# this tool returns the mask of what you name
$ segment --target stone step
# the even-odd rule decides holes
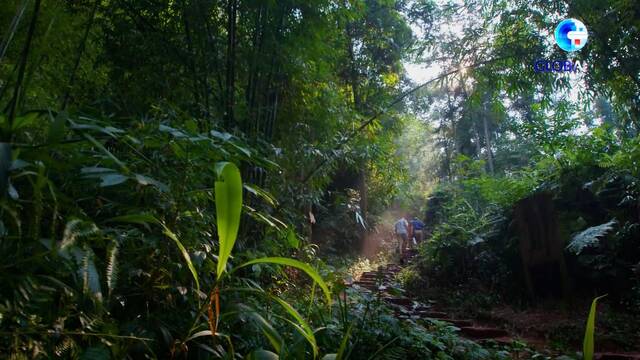
[[[358,282],[369,283],[375,283],[378,282],[374,279],[360,278],[360,279],[356,281]]]
[[[382,298],[386,301],[393,304],[398,305],[406,306],[410,306],[414,303],[413,302],[410,298],[398,297],[385,297],[387,298]]]
[[[471,326],[467,327],[461,327],[460,330],[461,334],[468,337],[476,339],[488,339],[499,338],[508,336],[508,332],[502,329],[497,328],[485,327],[478,327]]]
[[[473,321],[468,319],[460,319],[440,318],[431,318],[431,319],[450,323],[457,327],[472,327],[473,325]]]
[[[385,279],[386,278],[375,276],[366,276],[364,275],[360,277],[360,280],[369,281],[384,281]]]
[[[375,277],[373,278],[382,277],[386,277],[391,276],[396,274],[394,272],[386,271],[370,271],[368,272],[364,272],[360,275],[363,277]]]
[[[378,290],[378,287],[376,285],[368,284],[355,284],[362,288],[370,290]]]
[[[375,281],[379,278],[378,277],[374,275],[370,275],[362,274],[362,276],[360,276],[360,280],[366,280]]]
[[[479,343],[483,345],[489,343],[494,343],[500,345],[508,345],[512,344],[515,340],[514,338],[507,336],[503,336],[501,337],[490,338],[475,340]]]
[[[415,311],[416,314],[424,318],[435,318],[433,319],[441,318],[445,318],[449,315],[448,314],[444,312],[428,310],[424,311],[425,310],[418,310],[420,311]]]
[[[356,281],[355,283],[354,281],[354,285],[357,285],[361,287],[368,288],[373,288],[377,289],[378,287],[377,283],[369,282]]]
[[[477,326],[471,326],[467,327],[461,327],[461,333],[466,336],[475,338],[480,339],[493,339],[498,338],[505,337],[509,335],[507,331],[503,329],[491,327]]]
[[[431,307],[427,305],[419,304],[414,309],[414,311],[418,312],[420,311],[425,312],[430,311],[434,311]]]
[[[369,283],[357,283],[356,281],[355,285],[357,285],[363,288],[365,288],[371,290],[376,290],[379,288],[378,285]]]

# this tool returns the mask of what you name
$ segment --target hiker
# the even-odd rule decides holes
[[[400,248],[400,256],[403,255],[408,242],[408,237],[409,223],[404,216],[394,223],[394,228],[396,236],[397,236]]]
[[[410,222],[411,226],[413,230],[413,239],[415,239],[416,243],[416,244],[420,244],[424,238],[424,231],[425,223],[420,220],[416,217],[414,217]]]

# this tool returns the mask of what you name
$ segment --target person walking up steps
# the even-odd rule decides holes
[[[402,258],[406,247],[408,244],[408,232],[409,224],[405,217],[401,217],[394,225],[394,230],[399,243],[400,251],[400,257]]]
[[[420,244],[420,243],[424,238],[424,230],[425,224],[420,220],[416,217],[414,217],[410,222],[413,229],[413,236],[416,242],[416,244]]]

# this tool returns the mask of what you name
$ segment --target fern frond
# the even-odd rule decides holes
[[[22,237],[22,234],[21,221],[17,211],[9,206],[3,202],[4,203],[0,203],[0,208],[4,214],[5,211],[8,215],[9,215],[16,226],[17,233],[19,237]]]
[[[54,353],[58,357],[74,358],[78,348],[77,343],[70,337],[66,337],[55,347]],[[70,356],[64,356],[68,354]]]
[[[88,221],[84,221],[79,219],[71,219],[66,225],[64,230],[63,235],[62,241],[60,247],[63,250],[74,244],[78,238],[87,236],[95,234],[99,232],[99,228],[92,222]]]
[[[567,247],[568,250],[576,254],[580,254],[585,248],[597,244],[601,237],[605,236],[608,232],[612,230],[617,223],[616,219],[612,219],[612,220],[606,223],[596,226],[591,227],[573,236],[572,240]]]
[[[78,269],[80,278],[82,279],[83,291],[86,294],[92,294],[98,301],[102,301],[102,294],[99,274],[94,261],[95,255],[90,247],[86,246],[81,250],[82,254],[82,260],[80,268]]]
[[[106,269],[106,273],[108,296],[110,297],[112,293],[115,288],[117,281],[117,275],[118,269],[117,264],[117,260],[119,249],[119,244],[115,241],[112,246],[108,250],[108,256]]]
[[[32,301],[36,292],[35,285],[33,281],[30,277],[25,277],[20,279],[19,283],[15,286],[14,295],[14,301],[13,306],[15,311],[23,312],[26,308]]]
[[[12,353],[9,358],[9,360],[28,360],[29,358],[28,356],[22,353]]]

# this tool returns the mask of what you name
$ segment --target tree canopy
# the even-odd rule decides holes
[[[527,299],[527,270],[522,270],[520,244],[534,235],[522,233],[523,204],[547,201],[554,215],[543,223],[553,229],[577,295],[590,298],[608,291],[626,312],[640,302],[638,229],[640,208],[640,5],[637,1],[375,0],[91,0],[69,1],[7,0],[0,9],[0,254],[4,260],[0,277],[0,352],[11,358],[326,358],[504,358],[500,351],[461,339],[450,326],[428,322],[412,328],[377,301],[346,286],[348,264],[378,237],[387,260],[393,257],[392,219],[408,214],[425,220],[428,240],[421,243],[414,262],[397,278],[417,296],[432,284],[443,287],[477,283]],[[580,51],[568,54],[554,44],[553,31],[559,20],[578,17],[589,29],[588,44]],[[563,73],[534,71],[539,60],[581,62],[581,71]]]

